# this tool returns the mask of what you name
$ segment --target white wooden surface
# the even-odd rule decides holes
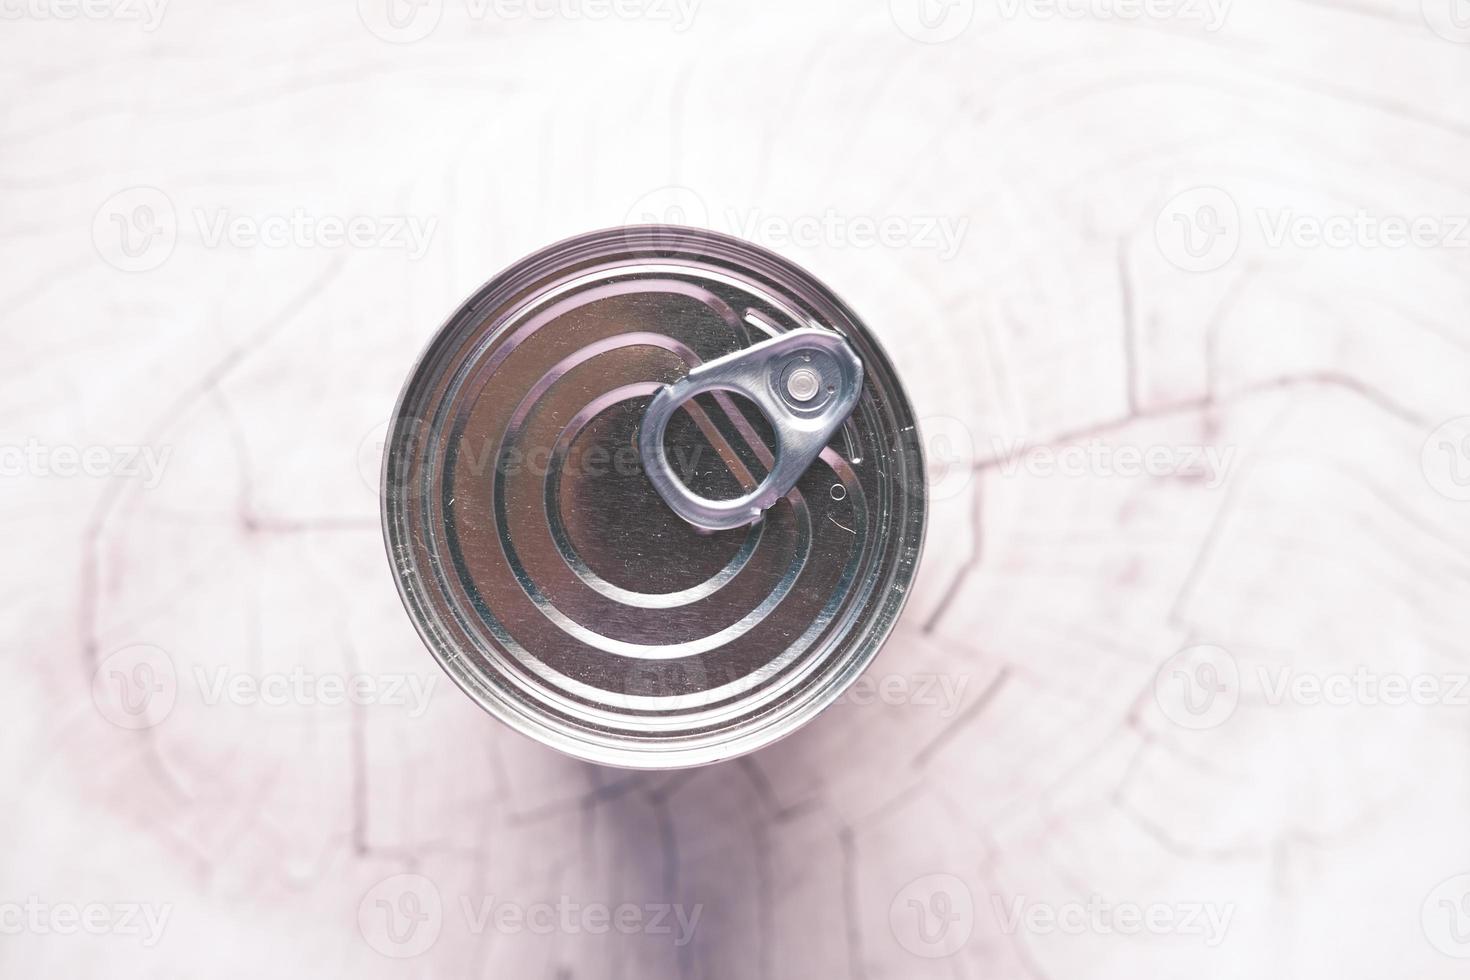
[[[1470,443],[1450,421],[1470,415],[1470,98],[1470,10],[1457,0],[1258,0],[1067,5],[1081,17],[1047,17],[1044,2],[623,2],[604,19],[585,8],[428,1],[392,27],[383,5],[9,0],[0,5],[0,324],[0,527],[5,537],[0,772],[0,971],[9,976],[1110,977],[1460,977],[1470,942],[1470,707],[1462,702],[1470,608]],[[876,327],[925,419],[939,489],[919,588],[868,689],[787,742],[739,763],[673,776],[628,775],[569,762],[499,727],[441,677],[402,613],[383,560],[372,483],[382,425],[413,356],[452,307],[504,264],[563,236],[648,216],[678,218],[752,236],[815,270]],[[1355,682],[1328,705],[1296,681],[1404,676],[1437,704],[1396,704]],[[419,684],[365,705],[334,704],[300,678]],[[646,917],[660,904],[699,917],[687,944]],[[644,916],[629,935],[596,923],[626,902]],[[1167,473],[1125,475],[1132,452],[1153,451]],[[256,684],[295,684],[275,706],[250,695]],[[536,926],[538,902],[579,911]],[[1421,240],[1387,248],[1397,220]]]

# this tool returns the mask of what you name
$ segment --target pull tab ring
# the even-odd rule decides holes
[[[790,491],[855,408],[861,394],[864,366],[845,339],[835,332],[813,328],[801,328],[695,367],[686,377],[657,391],[647,408],[639,430],[639,448],[646,474],[665,503],[691,525],[713,531],[733,529],[758,521],[765,510]],[[670,468],[664,446],[665,430],[675,411],[692,397],[719,389],[741,394],[759,407],[773,426],[777,442],[773,467],[756,489],[736,499],[716,501],[693,493]]]

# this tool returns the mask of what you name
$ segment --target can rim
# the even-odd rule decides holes
[[[562,239],[517,260],[481,285],[437,328],[414,361],[396,400],[385,440],[380,475],[380,515],[384,544],[398,595],[418,635],[441,668],[481,708],[522,735],[585,762],[628,770],[672,770],[710,765],[760,750],[796,732],[836,701],[865,672],[890,637],[907,603],[927,539],[928,509],[924,448],[913,409],[881,340],[831,288],[796,263],[762,246],[720,232],[678,225],[632,225],[607,228]],[[421,572],[400,553],[410,532],[390,483],[399,448],[405,414],[437,360],[459,345],[456,327],[480,315],[491,299],[507,300],[556,269],[599,256],[616,243],[632,257],[698,256],[704,252],[780,283],[796,282],[832,306],[848,322],[858,326],[868,347],[866,365],[891,399],[890,410],[901,432],[912,430],[915,437],[904,445],[911,452],[907,467],[919,490],[908,495],[902,522],[895,524],[896,555],[867,601],[882,607],[857,640],[849,632],[842,642],[842,666],[786,709],[709,744],[619,745],[615,739],[595,740],[551,724],[533,707],[494,688],[460,656],[441,622],[441,613],[425,599]]]

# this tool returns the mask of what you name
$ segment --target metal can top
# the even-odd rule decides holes
[[[795,730],[836,699],[876,655],[905,601],[921,550],[925,521],[924,473],[913,413],[885,354],[852,312],[814,277],[773,253],[737,239],[696,229],[643,225],[588,234],[546,248],[498,275],[464,303],[432,340],[404,386],[388,437],[383,474],[383,528],[399,591],[423,639],[449,675],[484,708],[521,731],[578,758],[607,765],[662,769],[706,764],[753,751]],[[657,496],[638,454],[639,425],[653,395],[698,366],[795,329],[838,332],[863,362],[861,395],[847,420],[789,492],[751,525],[712,533],[689,525]],[[717,501],[750,492],[772,466],[773,424],[752,404],[718,390],[687,401],[668,422],[663,442],[671,466],[689,488]],[[794,398],[812,398],[812,379],[799,371],[786,379]]]

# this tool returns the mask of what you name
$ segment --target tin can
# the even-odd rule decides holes
[[[582,235],[535,253],[494,278],[461,306],[425,349],[401,393],[384,451],[382,517],[387,548],[403,602],[430,651],[465,693],[510,726],[579,759],[627,768],[666,769],[704,765],[752,751],[791,733],[837,699],[874,658],[904,605],[919,559],[925,527],[924,467],[912,409],[884,352],[851,310],[809,273],[763,248],[713,232],[670,226],[636,226]]]

